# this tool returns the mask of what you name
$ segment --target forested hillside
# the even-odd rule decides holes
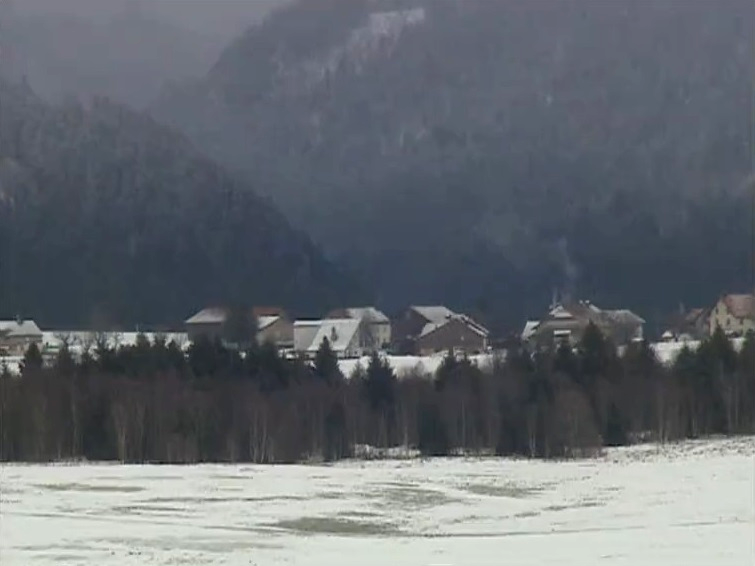
[[[752,149],[750,143],[755,6],[747,0],[722,0],[715,2],[566,0],[558,2],[407,0],[309,0],[281,10],[230,46],[205,79],[170,90],[153,109],[154,115],[183,129],[209,154],[257,179],[294,222],[376,283],[382,304],[388,307],[411,301],[439,301],[487,315],[504,325],[543,307],[556,286],[605,303],[634,307],[650,319],[679,304],[708,302],[721,291],[750,287],[752,259]]]
[[[77,104],[55,107],[44,104],[28,89],[0,81],[0,317],[21,314],[47,324],[162,324],[179,322],[198,308],[212,302],[244,301],[250,304],[275,304],[315,313],[354,298],[355,284],[323,257],[307,237],[294,230],[274,207],[200,154],[184,138],[155,123],[152,119],[99,97],[88,108]]]

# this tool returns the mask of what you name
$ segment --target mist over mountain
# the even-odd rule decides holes
[[[155,17],[171,25],[205,34],[230,38],[267,15],[274,8],[285,4],[291,0],[101,0],[2,0],[9,4],[13,4],[16,11],[22,14],[67,14],[95,22],[106,22],[118,14],[128,11],[138,11],[150,17]]]
[[[752,259],[751,200],[746,181],[752,170],[750,135],[755,6],[747,0],[711,2],[566,0],[558,2],[407,0],[307,0],[278,11],[230,45],[205,78],[170,90],[153,108],[154,115],[182,129],[211,156],[257,180],[294,222],[375,283],[386,306],[416,300],[449,302],[457,306],[515,318],[542,308],[556,287],[598,300],[635,307],[650,317],[680,303],[706,302],[723,290],[750,287]]]
[[[48,325],[176,324],[207,303],[228,304],[234,301],[283,306],[309,315],[359,297],[354,282],[321,255],[309,239],[290,226],[271,204],[200,154],[187,140],[143,115],[103,98],[96,98],[89,107],[76,103],[59,106],[46,105],[27,88],[0,81],[0,316],[30,316]]]
[[[26,0],[20,1],[0,0],[0,65],[16,79],[24,76],[36,92],[52,102],[73,96],[86,100],[96,95],[105,95],[140,108],[152,102],[166,83],[204,75],[234,36],[263,17],[276,3],[271,0],[222,0],[211,2],[177,2],[170,0]]]

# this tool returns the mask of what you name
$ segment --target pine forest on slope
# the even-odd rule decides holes
[[[46,105],[29,90],[0,80],[0,312],[3,316],[30,315],[49,325],[177,324],[200,305],[210,302],[255,301],[281,305],[313,314],[359,296],[351,279],[325,259],[307,237],[295,230],[271,204],[197,152],[186,139],[155,123],[153,119],[100,97],[88,108],[75,103],[57,107]]]

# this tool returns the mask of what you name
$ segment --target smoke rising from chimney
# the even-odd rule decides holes
[[[579,270],[577,266],[570,256],[568,248],[568,241],[564,236],[557,241],[558,261],[562,270],[563,281],[560,295],[562,303],[567,303],[573,300],[576,292],[579,275]]]

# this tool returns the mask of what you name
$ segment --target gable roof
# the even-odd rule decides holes
[[[524,328],[521,334],[521,340],[525,341],[529,340],[535,333],[537,329],[540,325],[540,321],[532,320],[528,320],[525,324]]]
[[[185,321],[185,324],[224,324],[228,315],[228,309],[224,307],[209,307],[200,311]],[[262,330],[274,323],[284,315],[278,314],[266,314],[268,315],[257,314],[257,310],[255,307],[253,314],[257,320],[258,326],[258,330]],[[263,312],[268,307],[265,307],[258,312]]]
[[[7,337],[42,337],[43,333],[35,322],[31,320],[26,320],[19,322],[15,320],[10,321],[0,321],[0,335]]]
[[[630,310],[626,309],[604,310],[600,308],[588,301],[578,301],[564,305],[560,304],[551,308],[547,316],[543,322],[555,321],[556,322],[564,322],[568,321],[579,322],[592,322],[597,325],[640,325],[645,324],[645,320]],[[529,329],[533,332],[537,331],[537,327]]]
[[[455,313],[446,307],[441,305],[437,305],[435,306],[411,306],[410,309],[413,310],[428,321],[437,324],[445,321],[455,315]]]
[[[222,307],[209,307],[204,309],[203,309],[185,321],[186,324],[222,324],[225,320],[227,316],[227,309]]]
[[[450,323],[456,321],[460,322],[479,335],[486,338],[489,334],[489,331],[484,327],[466,315],[455,314],[450,317],[438,323],[431,322],[425,325],[420,333],[419,338],[429,335]]]
[[[311,345],[318,331],[322,321],[320,320],[296,320],[293,324],[294,348],[297,352],[305,352]]]
[[[604,315],[608,317],[611,322],[622,324],[644,324],[646,321],[642,318],[630,310],[626,309],[620,309],[616,310],[612,310],[602,311]]]
[[[566,308],[562,305],[557,305],[549,311],[548,316],[550,318],[563,320],[568,319],[572,319],[576,317],[570,310]]]
[[[692,308],[684,317],[684,322],[689,323],[694,323],[696,322],[707,313],[707,309],[703,308]]]
[[[361,323],[361,319],[326,319],[318,321],[306,321],[309,323],[319,323],[318,329],[311,343],[306,350],[309,352],[316,352],[320,347],[326,337],[330,343],[330,346],[334,352],[344,352],[352,342],[360,327]]]
[[[282,318],[276,315],[274,316],[258,316],[257,320],[258,330],[263,330],[274,324],[276,322]]]
[[[723,301],[731,315],[738,319],[755,318],[755,296],[748,294],[730,294],[723,297]]]

